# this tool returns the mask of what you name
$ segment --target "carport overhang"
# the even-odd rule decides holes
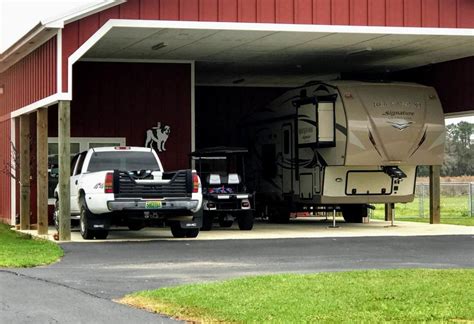
[[[468,57],[474,55],[474,30],[454,28],[422,28],[312,25],[245,23],[202,22],[139,20],[109,20],[68,59],[69,72],[73,64],[79,60],[100,61],[191,61],[196,63],[196,85],[207,85],[284,86],[296,86],[315,79],[334,79],[342,73],[371,73],[396,71]],[[71,89],[71,73],[69,73],[69,94]]]

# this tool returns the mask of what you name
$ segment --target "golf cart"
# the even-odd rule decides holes
[[[212,147],[197,150],[191,154],[191,157],[196,163],[195,167],[202,181],[203,203],[203,217],[201,230],[207,231],[211,230],[214,222],[218,222],[221,227],[231,227],[236,218],[240,230],[252,230],[254,222],[254,211],[255,205],[254,194],[248,192],[244,180],[245,176],[244,157],[248,150],[244,148],[232,147]]]

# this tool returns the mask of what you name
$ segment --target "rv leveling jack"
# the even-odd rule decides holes
[[[384,172],[392,178],[395,179],[399,179],[406,178],[407,176],[399,167],[395,166],[383,166],[382,168]]]

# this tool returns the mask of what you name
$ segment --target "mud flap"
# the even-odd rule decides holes
[[[202,224],[203,213],[202,209],[201,209],[193,215],[193,220],[191,221],[180,221],[180,227],[184,229],[201,228]]]
[[[95,216],[93,217],[89,217],[87,221],[88,225],[88,228],[92,230],[109,230],[110,226],[110,218],[108,217]]]

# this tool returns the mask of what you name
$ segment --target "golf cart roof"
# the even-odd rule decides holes
[[[241,147],[227,147],[222,146],[218,147],[211,147],[199,149],[195,151],[190,154],[192,157],[217,157],[230,155],[237,154],[244,154],[248,153],[248,149]]]

